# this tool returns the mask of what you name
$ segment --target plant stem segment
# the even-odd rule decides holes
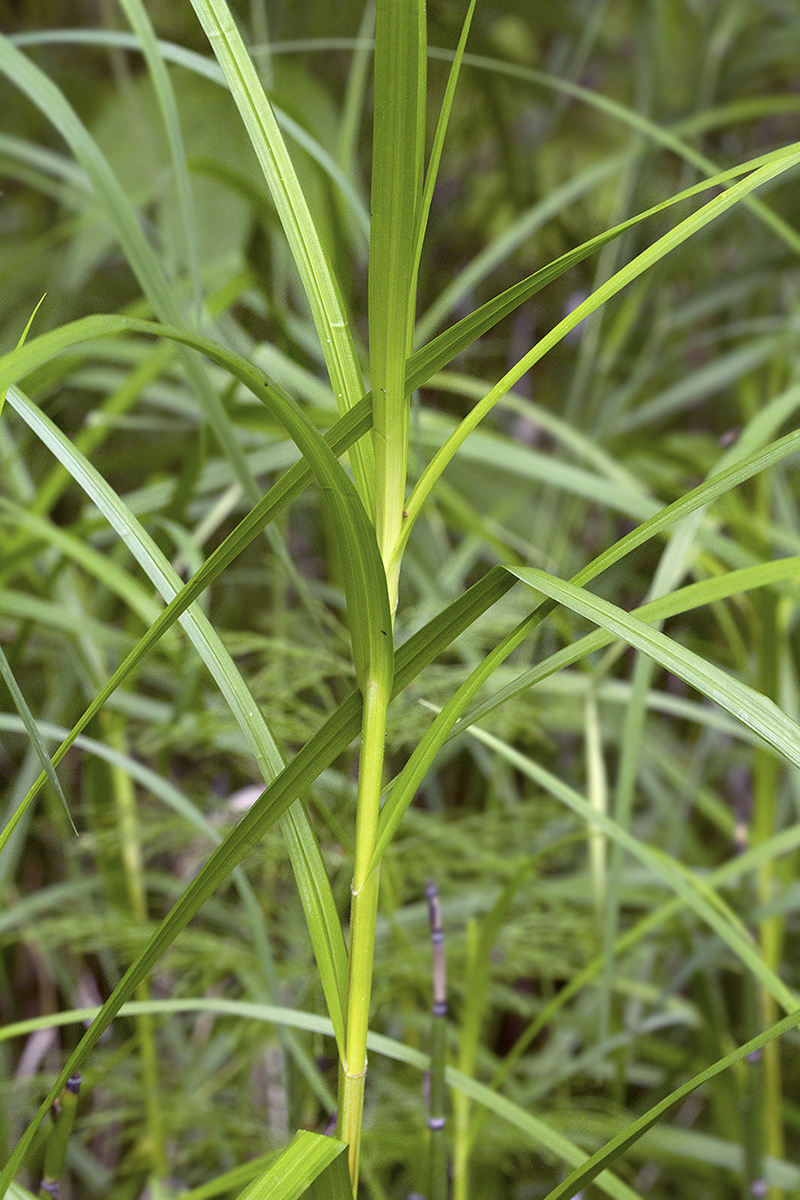
[[[437,889],[433,880],[429,880],[426,890],[431,928],[433,981],[429,1118],[430,1139],[429,1144],[429,1179],[428,1194],[429,1200],[447,1200],[447,1173],[445,1131],[446,1086],[445,1081],[447,996],[444,939]]]
[[[397,602],[400,560],[397,550],[402,531],[407,467],[409,411],[406,376],[414,323],[416,259],[424,158],[426,47],[424,0],[378,0],[376,10],[374,74],[374,111],[368,294],[370,372],[373,396],[374,530],[386,580],[387,621],[392,621]],[[359,683],[364,697],[363,739],[359,770],[345,1046],[340,1075],[339,1137],[349,1144],[350,1177],[356,1195],[367,1057],[366,1052],[379,883],[377,870],[369,874],[376,845],[383,766],[387,707],[391,697],[390,671],[386,662],[381,674],[378,654]],[[377,626],[388,647],[388,625]]]
[[[389,690],[370,677],[364,690],[364,722],[358,786],[355,859],[352,893],[348,996],[345,1036],[345,1054],[340,1074],[338,1137],[350,1145],[349,1164],[354,1196],[357,1190],[364,1092],[367,1063],[366,1045],[369,1019],[379,878],[379,872],[369,873],[369,866],[375,846],[382,781],[387,708],[390,698]]]

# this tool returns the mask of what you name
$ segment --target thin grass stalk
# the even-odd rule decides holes
[[[615,821],[626,830],[630,828],[646,713],[646,701],[654,671],[654,663],[648,658],[637,654],[632,677],[632,700],[626,710],[621,733],[620,761],[614,798],[613,813]],[[598,1012],[598,1035],[603,1041],[611,1036],[613,1023],[615,962],[613,947],[618,935],[623,871],[625,857],[623,849],[617,842],[611,848],[604,913],[603,935],[605,954],[605,965]]]
[[[620,761],[614,803],[614,819],[625,828],[630,826],[637,775],[640,764],[648,695],[654,674],[654,664],[650,659],[637,654],[632,677],[632,699],[626,710],[621,739]],[[613,948],[618,932],[624,856],[619,845],[613,845],[611,851],[604,928],[605,967],[600,1002],[599,1027],[601,1039],[611,1034],[610,1024],[615,963]],[[661,558],[648,597],[654,600],[670,593],[678,584],[690,560],[695,537],[702,519],[702,511],[696,511],[677,525]],[[655,623],[654,628],[661,629],[661,623]],[[711,475],[717,474],[718,463]]]
[[[58,798],[71,825],[73,833],[77,833],[67,800],[38,730],[37,724],[26,702],[23,694],[15,678],[11,664],[0,645],[0,678],[4,683],[31,739],[31,745],[43,769],[44,775],[47,779],[54,793]]]
[[[344,1057],[341,1063],[337,1136],[350,1146],[349,1163],[354,1196],[357,1192],[367,1059],[366,1049],[372,981],[379,878],[377,871],[370,874],[369,867],[375,843],[382,783],[386,718],[390,691],[371,678],[364,690],[364,718],[357,799],[356,840],[352,893],[349,965]]]
[[[764,1049],[742,1063],[740,1071],[740,1136],[742,1145],[744,1174],[748,1193],[753,1197],[768,1196],[770,1190],[765,1179],[765,1151],[768,1135],[765,1125],[765,1079]],[[743,1013],[743,1024],[747,1033],[753,1035],[758,1033],[765,991],[752,976],[746,975],[743,980],[741,1004]],[[747,879],[746,894],[752,906],[757,902],[759,878],[765,864],[761,863],[753,879]],[[747,844],[748,832],[745,828],[743,845]]]
[[[433,995],[431,1033],[431,1057],[429,1077],[429,1147],[428,1200],[447,1200],[447,1148],[445,1135],[446,1121],[446,1084],[445,1080],[447,1033],[447,991],[445,949],[440,906],[435,881],[429,880],[426,888],[431,934]]]
[[[608,810],[608,789],[600,720],[595,688],[590,688],[587,692],[585,708],[585,733],[587,764],[587,793],[591,804],[599,813],[606,814]],[[595,911],[598,927],[602,931],[607,881],[607,840],[601,830],[593,826],[589,831],[589,862]]]
[[[759,1068],[761,1076],[762,1104],[760,1114],[763,1154],[782,1159],[785,1153],[782,1086],[780,1064],[780,1048],[777,1044],[764,1047]],[[781,766],[774,756],[759,746],[755,752],[753,785],[754,803],[752,832],[755,845],[765,841],[774,834],[777,811],[776,796]],[[779,657],[778,598],[773,592],[759,593],[756,607],[761,646],[759,658],[759,690],[774,700],[778,700],[778,661]],[[779,913],[766,918],[759,923],[758,935],[765,961],[774,970],[780,970],[785,932],[785,918]],[[757,877],[758,905],[766,909],[772,903],[779,883],[774,860],[769,858],[760,868]],[[776,1021],[778,1005],[762,985],[758,990],[758,1021],[761,1029]],[[768,1200],[783,1200],[784,1191],[771,1183],[766,1194]]]
[[[396,606],[400,562],[395,553],[402,533],[408,453],[409,403],[406,381],[407,361],[411,351],[416,288],[415,232],[422,185],[424,140],[426,44],[424,4],[419,0],[379,0],[376,12],[375,57],[375,113],[373,134],[372,217],[369,257],[369,335],[373,401],[375,531],[386,578],[392,622]],[[366,1047],[369,1017],[380,872],[370,870],[376,842],[383,774],[387,708],[391,697],[391,682],[379,669],[371,670],[361,684],[364,704],[357,805],[345,1043],[345,1053],[341,1063],[338,1136],[350,1145],[349,1162],[353,1193],[357,1193],[367,1058]]]
[[[424,188],[417,216],[414,253],[412,272],[415,279],[419,269],[427,223],[453,103],[456,88],[476,4],[476,0],[470,0],[450,72],[441,108],[425,177]]]
[[[113,763],[109,768],[120,848],[120,854],[130,914],[139,925],[144,924],[148,917],[143,861],[133,781],[128,771]],[[144,1088],[147,1140],[151,1169],[155,1176],[165,1178],[167,1173],[167,1156],[163,1133],[164,1129],[154,1024],[151,1014],[143,1012],[136,1017],[136,1029],[140,1050]],[[127,753],[124,731],[124,717],[120,714],[103,713],[103,723],[108,726],[105,740],[120,753]],[[151,999],[149,980],[144,978],[136,987],[136,999],[145,1002]]]
[[[530,864],[526,862],[512,876],[481,923],[470,919],[467,929],[467,977],[469,981],[459,1035],[459,1070],[465,1077],[474,1078],[480,1043],[481,1030],[489,1008],[490,957],[519,887],[530,871]],[[470,1157],[474,1142],[471,1133],[472,1102],[469,1094],[460,1089],[454,1093],[454,1115],[453,1190],[455,1200],[469,1200],[470,1191],[469,1174]]]
[[[137,36],[151,76],[169,143],[180,212],[180,220],[177,234],[180,240],[180,253],[191,281],[195,313],[195,319],[199,320],[202,304],[202,284],[198,248],[196,215],[179,115],[169,73],[160,52],[158,42],[143,0],[119,0],[130,25]]]
[[[375,12],[373,4],[367,4],[364,10],[347,83],[340,124],[336,157],[347,179],[352,181],[356,175],[356,162],[359,131],[365,105],[368,77],[372,62],[372,49],[375,21]]]
[[[465,1012],[462,1018],[459,1039],[458,1069],[468,1076],[473,1075],[475,1057],[484,1005],[482,1001],[487,981],[482,974],[478,943],[478,928],[475,920],[471,919],[467,924],[466,937],[467,942],[466,975],[473,985],[468,987]],[[467,1200],[469,1193],[469,1163],[472,1146],[470,1138],[470,1123],[472,1104],[470,1096],[458,1091],[453,1098],[454,1121],[453,1146],[453,1186],[454,1200]]]

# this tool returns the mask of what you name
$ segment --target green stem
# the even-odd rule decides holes
[[[350,1145],[349,1164],[354,1197],[357,1191],[364,1093],[367,1064],[366,1047],[372,979],[379,879],[379,871],[369,872],[369,866],[375,846],[383,771],[386,714],[391,692],[371,677],[364,689],[364,719],[357,802],[355,861],[352,891],[348,994],[345,1035],[345,1055],[341,1064],[338,1129],[338,1137]]]
[[[148,915],[140,834],[134,786],[130,775],[118,766],[112,766],[110,770],[115,803],[122,870],[125,882],[129,913],[139,923],[144,924]],[[158,1055],[152,1015],[144,1012],[137,1015],[136,1022],[144,1085],[147,1135],[145,1143],[153,1174],[163,1177],[167,1174],[167,1160],[163,1134],[164,1122],[160,1099]],[[103,714],[107,740],[121,753],[128,751],[121,714]],[[136,999],[147,1002],[151,999],[149,981],[145,979],[137,984]]]
[[[759,1067],[761,1074],[761,1142],[763,1155],[783,1159],[785,1152],[783,1117],[784,1110],[780,1061],[780,1047],[768,1044],[763,1050]],[[754,781],[753,843],[758,845],[768,840],[775,832],[780,766],[772,754],[759,747],[755,750]],[[757,598],[761,646],[759,690],[777,702],[778,697],[780,621],[777,597],[767,594]],[[777,971],[781,963],[786,920],[778,913],[760,921],[758,935],[765,961]],[[775,860],[769,859],[759,867],[757,878],[758,903],[767,909],[773,900],[778,882]],[[761,1028],[754,1024],[754,1035],[776,1020],[777,1007],[774,999],[762,985],[759,989],[759,1015]],[[782,1200],[786,1192],[772,1182],[767,1189],[767,1200]]]

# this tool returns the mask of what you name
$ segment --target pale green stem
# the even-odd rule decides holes
[[[761,1062],[763,1094],[761,1118],[762,1154],[783,1159],[785,1152],[783,1113],[784,1109],[779,1047],[771,1044],[764,1047]],[[776,823],[779,764],[772,754],[760,747],[756,751],[754,777],[753,842],[757,845],[766,841],[773,835]],[[779,604],[776,598],[768,594],[758,597],[757,604],[761,634],[760,690],[774,700],[778,700],[779,653],[783,622],[779,618]],[[765,960],[772,969],[777,971],[781,962],[785,932],[785,918],[778,913],[759,922],[759,939]],[[757,876],[758,902],[768,910],[777,889],[776,862],[771,857],[760,866]],[[775,1000],[762,985],[759,989],[760,1027],[765,1028],[776,1020],[777,1008]],[[767,1200],[783,1200],[785,1191],[774,1182],[767,1187]],[[762,502],[762,513],[768,506]],[[762,1031],[756,1026],[754,1033]]]
[[[608,809],[608,792],[597,698],[594,689],[590,688],[587,693],[585,723],[586,739],[588,787],[588,799],[594,809],[606,816]],[[606,891],[606,835],[594,825],[589,832],[589,855],[595,910],[598,926],[602,931]]]
[[[111,770],[117,814],[121,855],[131,915],[142,925],[147,919],[147,901],[144,880],[144,872],[135,793],[131,776],[119,766],[112,766]],[[142,1063],[142,1076],[145,1083],[147,1136],[146,1147],[155,1174],[166,1175],[166,1154],[163,1135],[164,1123],[160,1097],[158,1057],[152,1014],[142,1013],[135,1018]],[[109,714],[104,724],[109,726],[107,736],[109,742],[120,752],[127,752],[127,747],[120,714]],[[147,1002],[151,999],[148,980],[142,980],[136,987],[136,999]]]
[[[364,690],[364,720],[358,784],[355,859],[352,892],[348,995],[345,1036],[345,1055],[341,1065],[338,1125],[338,1137],[349,1144],[349,1164],[354,1197],[357,1191],[364,1092],[367,1067],[366,1047],[372,979],[379,879],[379,871],[369,874],[368,869],[375,846],[382,782],[387,708],[390,697],[389,691],[370,678]]]
[[[373,396],[374,427],[373,440],[375,455],[376,478],[382,482],[376,491],[376,510],[375,515],[376,535],[381,556],[386,567],[390,609],[394,617],[397,605],[399,576],[402,555],[399,550],[403,528],[408,446],[409,400],[405,393],[405,362],[402,361],[392,379],[387,378],[387,387],[379,389],[379,393]],[[384,431],[387,422],[384,412],[390,408],[396,417],[398,411],[403,414],[398,424],[402,434],[391,439]]]

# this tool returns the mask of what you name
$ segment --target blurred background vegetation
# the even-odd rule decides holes
[[[701,178],[700,155],[723,169],[797,138],[800,11],[788,0],[479,0],[426,242],[418,306],[424,338],[561,253]],[[397,638],[403,640],[498,561],[543,566],[565,578],[661,503],[697,484],[757,410],[797,381],[798,241],[740,206],[590,318],[522,380],[449,470],[418,525],[403,567]],[[3,1023],[99,1002],[213,845],[188,817],[189,807],[222,833],[259,776],[238,728],[182,634],[173,630],[95,724],[92,744],[70,754],[60,772],[79,836],[53,795],[43,796],[0,861],[0,1000]],[[449,959],[451,1058],[487,1083],[531,1023],[603,949],[596,903],[610,864],[596,868],[582,823],[479,742],[462,735],[438,758],[383,867],[373,1027],[421,1050],[427,1047],[431,987],[425,882],[434,875],[442,901]],[[196,208],[196,233],[183,228],[164,129],[142,56],[119,45],[33,36],[67,28],[94,35],[127,27],[112,0],[5,0],[1,25],[65,93],[130,195],[176,289],[190,304],[195,263],[213,335],[251,354],[326,426],[334,409],[307,311],[260,174],[229,97],[215,82],[172,66]],[[62,1197],[139,1197],[153,1175],[195,1188],[252,1156],[283,1145],[297,1125],[324,1130],[334,1103],[337,1065],[330,1040],[230,1018],[176,1015],[149,1026],[121,1019],[93,1054]],[[591,1151],[674,1086],[758,1031],[769,1015],[743,968],[705,927],[680,912],[595,975],[543,1024],[502,1085],[507,1095]],[[8,408],[0,439],[0,639],[31,709],[44,724],[68,730],[156,612],[151,590],[98,513]],[[36,371],[24,388],[83,449],[184,575],[193,572],[247,508],[170,348],[117,340]],[[306,494],[228,570],[202,601],[288,755],[302,745],[354,686],[335,560],[313,491]],[[86,180],[43,113],[0,80],[0,347],[11,350],[43,293],[34,333],[93,312],[151,313]],[[630,801],[634,835],[703,874],[733,857],[737,818],[756,840],[798,820],[798,780],[677,679],[654,672]],[[729,1200],[769,1174],[773,1197],[800,1194],[796,1037],[769,1079],[759,1063],[721,1077],[639,1143],[619,1172],[643,1197]],[[150,995],[274,999],[301,1010],[324,1011],[302,913],[280,832],[274,829],[244,864],[267,926],[272,958],[265,965],[242,889],[231,882],[177,941],[152,982]],[[370,34],[361,2],[254,2],[235,6],[275,103],[338,162],[364,205],[369,187],[369,89],[360,107],[358,37]],[[483,723],[598,803],[617,792],[635,657],[619,645],[517,696]],[[411,470],[418,468],[473,401],[587,293],[678,219],[671,210],[623,236],[558,281],[460,358],[415,400]],[[797,712],[797,588],[786,584],[670,620],[670,636]],[[796,469],[789,465],[753,481],[719,505],[690,566],[694,578],[800,551]],[[379,1200],[416,1191],[427,1116],[419,1072],[372,1055],[364,1153],[365,1194]],[[399,769],[431,717],[419,699],[439,704],[528,608],[515,591],[397,700],[389,736],[389,765]],[[534,1200],[557,1183],[560,1169],[514,1128],[489,1113],[474,1140],[470,1200]],[[366,318],[366,232],[320,165],[293,143],[292,151],[363,338]],[[79,1032],[73,1027],[1,1044],[0,1147],[11,1147]],[[323,775],[307,802],[344,919],[350,895],[355,759],[351,751]],[[787,984],[798,987],[795,863],[783,859],[765,890],[739,880],[725,896],[749,927],[770,921],[772,952]],[[222,396],[263,489],[297,456],[269,415],[233,387]],[[10,812],[39,770],[5,693],[0,728],[0,776]],[[429,0],[431,128],[461,25],[463,3]],[[617,867],[621,931],[668,899],[664,885],[630,859]],[[659,552],[651,543],[601,579],[599,591],[629,609],[647,598]],[[208,54],[190,4],[150,0],[147,9],[162,39]],[[501,683],[587,630],[576,617],[558,613],[500,675]],[[793,182],[761,196],[790,229],[800,223]],[[481,1029],[474,1061],[463,1060],[466,1013]],[[647,122],[681,140],[687,154],[651,136]],[[760,797],[773,817],[768,828],[750,820]]]

